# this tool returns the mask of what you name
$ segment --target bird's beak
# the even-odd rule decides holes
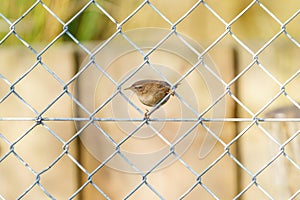
[[[126,90],[131,90],[132,89],[131,85],[130,87],[123,89]]]

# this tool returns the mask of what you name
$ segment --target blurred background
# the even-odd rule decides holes
[[[231,26],[232,31],[242,40],[253,40],[264,41],[270,38],[280,30],[280,25],[256,3]],[[116,25],[102,12],[92,4],[89,6],[68,25],[69,31],[80,41],[105,40],[116,31]],[[40,3],[16,26],[16,30],[27,42],[49,42],[61,32],[63,27]],[[219,20],[204,6],[202,4],[178,26],[175,28],[180,32],[188,35],[200,43],[210,43],[220,36],[225,30],[224,24]],[[121,28],[125,31],[143,27],[157,27],[170,28],[169,24],[163,20],[161,16],[148,6],[145,6]],[[65,23],[72,19],[89,1],[75,1],[67,0],[63,2],[53,0],[42,2]],[[239,1],[229,0],[221,2],[211,1],[205,2],[227,23],[236,18],[238,14],[248,6],[252,1],[248,0],[244,1]],[[133,1],[125,0],[120,2],[110,1],[97,1],[118,23],[127,18],[143,1]],[[150,1],[158,9],[173,23],[183,16],[197,1],[190,1],[182,2],[178,0],[171,3],[164,1],[155,1]],[[285,22],[294,14],[299,10],[299,2],[295,0],[290,0],[283,5],[282,1],[260,1],[262,5],[272,12],[281,22]],[[11,0],[1,2],[1,13],[6,17],[13,22],[24,14],[36,1],[32,0],[26,1]],[[286,26],[288,33],[293,36],[296,40],[299,39],[298,27],[299,20],[297,16],[293,21]],[[6,35],[9,29],[9,25],[1,18],[1,36]],[[3,44],[10,45],[18,43],[18,40],[12,37]],[[65,34],[60,41],[70,41],[71,39]]]
[[[299,91],[300,41],[300,2],[296,0],[281,1],[277,0],[245,1],[228,0],[218,1],[208,0],[201,2],[194,0],[179,1],[154,0],[150,2],[126,0],[119,1],[55,0],[34,1],[6,0],[0,2],[0,199],[73,199],[122,199],[127,196],[132,199],[180,199],[234,199],[298,199],[300,194],[300,172],[299,105],[300,95]],[[199,126],[192,144],[179,160],[159,170],[149,173],[146,184],[142,180],[141,175],[121,172],[101,164],[82,144],[78,136],[78,125],[71,120],[55,120],[55,118],[73,118],[78,105],[74,103],[73,94],[80,102],[84,102],[83,90],[93,92],[88,84],[78,88],[75,75],[93,50],[116,33],[121,22],[123,32],[139,28],[157,27],[172,30],[172,24],[176,22],[176,31],[189,37],[201,45],[203,49],[208,49],[208,55],[218,69],[222,80],[229,85],[233,95],[226,94],[226,118],[235,120],[220,121],[223,125],[220,138],[212,152],[203,158],[199,159],[199,149],[206,137],[204,126]],[[114,78],[127,73],[143,61],[142,57],[131,56],[122,58],[111,64],[108,73]],[[204,111],[212,103],[207,88],[201,79],[194,78],[186,79],[192,88],[200,88],[195,93],[200,110]],[[183,59],[179,60],[162,55],[152,59],[166,66],[172,66],[178,71],[185,72],[192,64]],[[116,140],[125,137],[113,134],[120,130],[112,123],[102,122],[98,124]],[[99,99],[105,100],[117,88],[112,84],[106,91],[98,90]],[[97,117],[111,117],[111,108],[105,108],[98,113]],[[53,120],[46,120],[40,125],[35,120],[38,114]],[[198,178],[189,168],[201,175],[201,184],[197,184]],[[254,117],[271,119],[255,123]],[[170,131],[174,124],[167,124],[165,131]],[[158,145],[154,142],[146,145],[153,149]],[[177,107],[171,104],[164,109],[173,110]],[[71,96],[64,92],[66,82]],[[228,154],[224,144],[230,145]],[[186,96],[187,94],[179,90],[179,95]],[[126,66],[118,67],[125,63],[131,63]],[[230,23],[230,27],[226,27],[225,23]],[[190,14],[192,6],[196,6]],[[135,141],[126,143],[132,145]],[[38,62],[41,57],[42,63]]]

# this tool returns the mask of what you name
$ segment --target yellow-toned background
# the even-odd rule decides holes
[[[100,163],[90,155],[77,138],[70,145],[69,152],[49,170],[41,175],[41,184],[57,199],[68,199],[88,178],[70,158],[74,157],[90,174]],[[256,52],[281,29],[280,25],[256,3],[230,26],[231,30],[247,47]],[[39,172],[44,169],[63,152],[62,143],[53,137],[45,127],[37,127],[15,145],[14,149],[35,171]],[[63,26],[39,3],[31,12],[15,25],[15,31],[38,52],[62,32]],[[299,59],[300,51],[299,47],[290,41],[283,33],[259,55],[259,60],[264,67],[280,81],[284,82],[299,70],[300,63]],[[278,151],[278,147],[258,128],[254,126],[231,149],[231,153],[239,159],[251,172],[255,173],[265,166]],[[229,157],[225,157],[203,177],[203,182],[221,199],[232,199],[252,181],[250,176],[242,170]],[[90,50],[100,42],[110,37],[116,30],[116,26],[92,4],[79,16],[68,25],[68,30],[81,42],[87,45]],[[281,90],[269,76],[258,67],[254,67],[237,81],[239,98],[251,111],[256,112]],[[40,66],[35,69],[15,87],[16,91],[38,111],[43,109],[64,89]],[[204,5],[200,5],[192,13],[176,26],[176,30],[194,39],[205,48],[214,42],[226,29],[225,25],[218,19]],[[299,190],[300,172],[282,157],[256,178],[262,187],[277,199],[286,199]],[[73,76],[86,54],[65,34],[42,55],[42,59],[65,83]],[[228,83],[253,60],[252,56],[228,34],[208,53],[220,71],[223,80]],[[36,56],[13,35],[0,43],[0,74],[7,78],[10,82],[14,82],[36,62]],[[36,178],[14,155],[10,155],[0,162],[0,197],[7,199],[15,199],[34,183]],[[167,199],[177,199],[197,180],[179,161],[148,176],[148,181]],[[93,181],[112,199],[121,199],[140,183],[141,177],[136,175],[124,173],[104,167],[93,176]],[[167,22],[148,5],[146,5],[122,26],[123,31],[139,28],[150,27],[172,28]],[[199,145],[205,137],[199,134],[192,145],[182,158],[199,172],[204,169],[224,151],[224,147],[218,144],[209,156],[203,159],[195,158],[199,150]],[[204,1],[211,8],[228,24],[253,1],[211,1]],[[196,3],[196,1],[158,1],[150,1],[164,16],[174,23]],[[143,1],[123,0],[125,1],[101,1],[97,2],[119,23],[126,19]],[[64,23],[68,22],[88,1],[43,1]],[[299,12],[300,4],[298,0],[280,1],[266,1],[259,1],[267,8],[282,22],[287,21],[294,13]],[[0,104],[0,119],[7,117],[36,117],[18,98],[12,95]],[[10,121],[0,120],[0,133],[12,143],[24,134],[36,122],[30,121]],[[35,1],[6,0],[0,2],[0,13],[12,22],[18,19]],[[282,143],[299,129],[299,122],[294,122],[284,129],[277,123],[266,123],[261,125]],[[72,100],[65,94],[60,100],[42,116],[46,117],[72,117]],[[72,137],[76,130],[73,122],[46,122],[44,123],[66,141]],[[250,123],[241,123],[225,122],[221,137],[227,144]],[[249,115],[228,96],[226,103],[226,117],[249,117]],[[80,199],[95,199],[103,197],[90,183],[75,198]],[[299,30],[300,20],[298,16],[285,27],[287,31],[299,44],[300,38]],[[299,166],[299,135],[285,148]],[[298,102],[300,98],[298,86],[300,81],[298,77],[285,87],[289,95]],[[142,187],[130,199],[159,199],[147,187]],[[267,198],[257,186],[253,186],[243,195],[244,199],[262,199]],[[282,106],[290,106],[291,102],[283,95],[258,117],[263,117],[266,113]],[[202,187],[197,187],[186,199],[213,199]],[[48,199],[40,188],[36,186],[26,195],[24,199]],[[8,33],[10,25],[0,16],[0,40]],[[10,146],[0,138],[0,158],[9,152]],[[10,90],[6,83],[0,80],[0,99]],[[296,106],[293,111],[298,112]],[[288,117],[295,115],[288,113]],[[232,91],[237,92],[233,86]]]

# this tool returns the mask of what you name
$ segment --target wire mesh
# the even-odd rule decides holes
[[[143,187],[148,188],[157,199],[166,199],[160,188],[149,182],[152,173],[159,168],[164,162],[172,157],[194,176],[194,182],[188,184],[188,188],[177,198],[184,199],[200,187],[213,199],[224,199],[204,180],[206,175],[217,165],[229,158],[237,167],[238,172],[251,180],[246,184],[239,181],[236,194],[231,198],[238,199],[254,188],[266,198],[271,199],[282,198],[275,195],[260,180],[260,176],[270,169],[273,163],[283,159],[299,174],[300,170],[299,154],[296,150],[299,145],[299,128],[296,123],[300,121],[299,114],[291,116],[285,114],[278,117],[274,114],[263,118],[261,114],[266,112],[273,103],[283,96],[294,106],[293,112],[299,113],[300,105],[287,88],[297,79],[300,72],[298,68],[287,80],[282,81],[272,73],[261,55],[269,49],[272,44],[282,37],[288,40],[291,45],[299,49],[300,45],[296,38],[289,32],[288,26],[299,19],[299,3],[297,11],[289,13],[287,20],[282,20],[261,1],[252,1],[231,20],[227,20],[206,1],[195,1],[186,12],[175,20],[171,19],[157,7],[155,1],[141,1],[135,9],[122,20],[118,21],[109,10],[102,5],[102,1],[89,1],[66,21],[62,19],[43,1],[39,0],[34,2],[14,21],[0,12],[0,19],[9,27],[0,41],[0,45],[4,45],[10,38],[14,38],[29,50],[35,59],[30,66],[13,80],[0,69],[1,88],[7,88],[0,98],[0,104],[4,104],[9,98],[14,97],[31,112],[30,117],[24,116],[11,116],[1,113],[0,122],[6,123],[11,122],[24,123],[28,122],[32,125],[16,138],[12,139],[2,129],[0,133],[0,140],[3,147],[0,146],[0,166],[6,165],[7,161],[13,157],[17,162],[25,167],[33,177],[30,185],[26,188],[16,197],[20,199],[25,198],[39,188],[48,199],[57,199],[43,182],[43,176],[50,171],[67,157],[69,161],[76,166],[82,175],[76,189],[67,197],[71,199],[80,198],[80,194],[89,186],[93,187],[105,200],[113,198],[99,184],[94,181],[96,175],[111,161],[119,157],[141,178],[137,184],[121,198],[126,199],[133,197]],[[98,117],[99,113],[114,99],[119,95],[127,102],[143,117],[144,111],[124,93],[123,89],[126,84],[148,64],[152,70],[157,72],[160,78],[170,83],[167,77],[148,59],[171,37],[175,37],[198,56],[198,61],[192,65],[190,69],[171,84],[175,92],[175,97],[192,112],[194,117],[188,118],[134,118]],[[224,92],[202,112],[199,111],[189,104],[183,96],[175,89],[175,85],[183,81],[200,66],[206,69],[220,84]],[[99,64],[95,58],[97,54],[103,52],[106,47],[119,37],[126,41],[144,59],[139,65],[121,81],[117,80]],[[222,24],[224,31],[202,51],[196,49],[177,31],[177,27],[189,18],[199,6],[203,8]],[[200,172],[184,159],[177,149],[177,145],[186,139],[199,125],[204,128],[224,150]],[[147,170],[143,170],[123,152],[124,144],[145,126],[149,127],[162,142],[170,150]],[[113,24],[115,31],[96,49],[92,50],[70,31],[70,26],[90,7],[97,10]],[[140,47],[123,29],[130,20],[134,20],[145,8],[150,9],[160,16],[160,20],[167,24],[169,33],[147,51]],[[68,37],[88,58],[87,63],[68,79],[63,78],[44,62],[44,55],[64,37]],[[246,53],[251,59],[242,70],[236,72],[233,78],[228,81],[211,69],[210,64],[203,59],[218,45],[227,37],[230,37],[236,44],[235,48]],[[258,6],[259,10],[276,22],[279,29],[266,41],[255,50],[239,36],[233,27],[243,16],[250,12],[254,6]],[[58,142],[61,149],[60,153],[41,169],[36,169],[16,148],[23,141],[30,136],[32,131],[38,128],[42,127],[47,130],[51,137]],[[95,169],[89,170],[69,148],[90,125],[99,131],[114,149]],[[260,107],[257,111],[253,111],[238,95],[235,85],[254,68],[258,68],[275,84],[277,89],[276,94]],[[79,78],[93,66],[116,88],[96,109],[91,110],[82,103],[81,97],[76,96],[71,89]],[[57,34],[40,50],[24,38],[18,26],[27,16],[34,12],[39,5],[62,27],[61,31]],[[244,162],[249,158],[236,155],[233,150],[237,144],[253,127],[259,129],[272,145],[276,146],[274,154],[261,166],[254,170]],[[56,81],[59,92],[41,109],[36,109],[32,100],[24,97],[19,88],[25,80],[29,78],[32,73],[41,67]],[[174,142],[170,142],[151,122],[192,122],[193,126]],[[220,101],[228,97],[244,112],[246,117],[240,117],[208,118],[205,114],[212,110]],[[83,112],[85,117],[63,117],[59,115],[52,117],[46,115],[56,103],[66,96]],[[138,124],[127,136],[118,141],[98,123],[100,122],[134,122]],[[233,122],[237,124],[242,123],[248,124],[236,130],[235,136],[230,141],[226,141],[206,124],[215,122],[220,123]],[[75,122],[84,124],[69,138],[65,139],[58,132],[62,130],[54,130],[49,123],[54,122]],[[293,127],[290,134],[279,141],[270,130],[265,127],[266,123],[283,123]],[[299,198],[300,189],[298,184],[293,192],[289,193],[289,199],[295,199]],[[7,199],[6,194],[0,190],[0,199]],[[285,149],[292,147],[295,155]],[[155,112],[157,108],[151,108],[149,113]],[[288,185],[294,183],[282,179]],[[33,91],[33,97],[37,93],[40,91]],[[16,183],[8,187],[17,187]]]

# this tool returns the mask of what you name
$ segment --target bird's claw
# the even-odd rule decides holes
[[[144,114],[144,121],[145,119],[147,124],[150,117],[150,114],[148,114],[149,110],[147,108],[146,111]]]
[[[175,95],[175,91],[174,91],[170,89],[168,92],[171,96],[174,96]]]

